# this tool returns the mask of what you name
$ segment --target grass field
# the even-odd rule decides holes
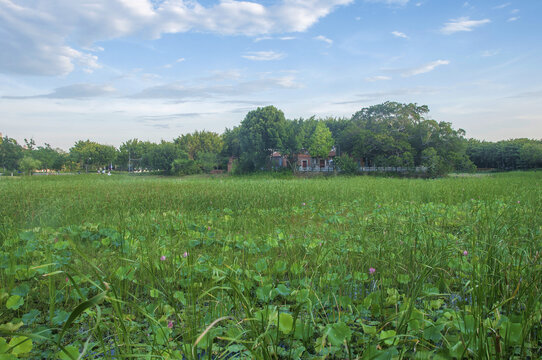
[[[95,358],[196,359],[428,359],[470,358],[477,359],[542,358],[542,171],[430,180],[365,177],[293,178],[276,179],[261,177],[174,178],[84,175],[17,178],[0,177],[0,359],[23,358],[91,359]]]

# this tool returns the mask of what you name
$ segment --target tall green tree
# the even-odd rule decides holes
[[[115,162],[122,169],[129,171],[131,171],[137,168],[141,168],[143,165],[142,161],[144,156],[151,148],[153,144],[148,141],[141,141],[136,138],[126,141],[120,145]]]
[[[203,130],[204,131],[196,131],[192,133],[182,135],[174,140],[175,144],[179,146],[181,150],[185,151],[191,159],[197,159],[199,154],[208,153],[220,154],[222,151],[224,146],[224,142],[221,135],[217,133]]]
[[[81,140],[76,142],[72,148],[70,148],[70,157],[74,162],[78,163],[80,167],[88,171],[90,166],[90,168],[107,167],[115,160],[117,151],[115,147],[101,144],[89,140],[83,141]]]
[[[279,110],[273,106],[266,106],[249,112],[241,123],[239,137],[241,154],[240,165],[244,171],[248,171],[260,169],[270,166],[270,156],[273,151],[282,151],[285,137],[286,120],[282,111]]]
[[[39,160],[41,165],[41,169],[61,170],[66,162],[67,154],[60,149],[53,149],[49,144],[45,144],[45,146],[39,146],[31,151],[32,158]]]
[[[0,139],[0,165],[4,171],[11,170],[16,170],[18,167],[18,163],[23,157],[23,148],[18,144],[16,140],[6,136]]]
[[[318,158],[327,158],[331,150],[334,143],[331,132],[327,126],[322,122],[318,122],[315,129],[310,138],[308,150],[311,156]]]
[[[26,155],[19,162],[19,167],[24,173],[28,175],[32,175],[33,171],[40,168],[42,165],[40,161],[31,157],[32,156]]]
[[[162,141],[158,144],[152,144],[147,152],[143,156],[142,162],[143,166],[152,170],[162,171],[167,174],[173,174],[173,164],[176,159],[184,157],[183,156],[182,150],[172,142]],[[188,158],[187,153],[183,154]]]

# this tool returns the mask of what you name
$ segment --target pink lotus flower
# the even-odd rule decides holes
[[[369,274],[371,274],[371,275],[375,273],[376,271],[376,269],[372,267],[370,267],[369,270]]]
[[[463,256],[467,256],[468,255],[468,251],[466,250],[464,251],[463,252]]]
[[[166,260],[166,256],[162,255],[160,258],[161,261],[165,261]]]
[[[300,205],[305,206],[307,204],[304,202]]]
[[[66,276],[65,281],[68,282],[69,280],[68,276],[67,278]]]
[[[187,256],[189,255],[188,252],[184,252],[183,254],[183,258],[189,257]]]
[[[167,327],[171,329],[172,327],[173,329],[173,321],[168,321]]]

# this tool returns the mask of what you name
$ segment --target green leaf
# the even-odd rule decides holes
[[[33,344],[31,339],[25,336],[14,336],[9,343],[10,348],[12,348],[11,352],[15,355],[25,354],[30,352],[32,348]]]
[[[67,318],[69,317],[69,313],[65,311],[61,310],[57,310],[56,312],[55,310],[55,315],[52,319],[52,323],[55,325],[60,325],[66,322]]]
[[[280,313],[278,321],[279,330],[283,333],[285,334],[289,334],[292,330],[293,326],[293,318],[291,314],[285,313]]]
[[[376,333],[376,328],[377,327],[368,325],[362,324],[361,323],[364,333],[371,335],[375,335]]]
[[[456,344],[449,349],[450,350],[450,354],[451,356],[459,359],[460,357],[461,359],[466,350],[464,344],[463,345],[462,341],[458,341]]]
[[[0,360],[16,360],[17,358],[17,357],[11,354],[0,354]]]
[[[396,330],[389,330],[387,331],[382,331],[380,334],[380,340],[383,340],[385,344],[390,346],[396,344],[398,339],[394,337],[396,336]]]
[[[6,308],[14,310],[18,309],[18,308],[24,304],[24,300],[21,296],[17,295],[13,295],[9,297],[6,303]]]
[[[410,279],[408,274],[400,274],[399,276],[398,274],[397,281],[401,284],[409,284],[407,283],[411,280]]]
[[[58,359],[61,360],[69,360],[76,359],[80,356],[79,351],[77,347],[73,345],[68,346],[64,347],[64,351],[60,351],[56,354]]]
[[[9,347],[5,339],[4,338],[0,338],[0,354],[6,353],[8,351]]]
[[[345,341],[349,341],[351,337],[352,333],[349,327],[343,322],[339,322],[331,325],[328,325],[326,333],[328,339],[331,344],[335,346],[341,346]]]
[[[26,283],[22,283],[11,291],[11,295],[18,295],[22,297],[26,296],[28,294],[30,290],[30,286]]]
[[[107,292],[105,291],[100,293],[92,298],[78,305],[72,312],[63,327],[58,338],[58,343],[60,344],[62,338],[65,332],[68,328],[77,318],[83,312],[90,307],[99,305],[105,298]]]
[[[36,309],[32,309],[31,311],[27,313],[22,316],[22,320],[25,325],[29,325],[35,322],[40,314],[40,311]]]
[[[186,305],[187,302],[185,297],[184,293],[180,291],[176,291],[174,294],[174,298],[179,301],[184,305]]]
[[[19,322],[15,324],[14,324],[10,322],[8,323],[0,324],[0,331],[10,332],[14,332],[24,325],[24,323],[23,322]]]
[[[437,325],[430,325],[425,328],[423,332],[423,338],[434,342],[439,342],[442,337],[441,331],[445,328],[445,324],[439,324]]]
[[[283,284],[279,284],[276,289],[279,294],[283,296],[286,296],[290,294],[291,292],[291,290]]]
[[[522,341],[522,327],[521,323],[513,323],[509,321],[501,323],[501,334],[507,342],[513,345],[520,345]]]

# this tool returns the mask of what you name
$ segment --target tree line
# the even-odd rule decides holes
[[[476,167],[506,170],[535,168],[542,167],[542,140],[519,139],[491,142],[465,138],[465,130],[452,128],[451,123],[426,118],[430,108],[424,105],[385,102],[381,104],[363,108],[350,118],[329,118],[286,119],[282,111],[272,106],[263,107],[249,112],[239,126],[227,129],[221,134],[205,130],[181,135],[171,141],[156,143],[134,139],[126,141],[117,148],[88,140],[79,140],[66,152],[60,149],[54,149],[49,145],[39,146],[31,139],[20,145],[13,139],[6,136],[0,139],[0,165],[4,171],[18,171],[30,173],[37,169],[81,171],[95,171],[99,169],[111,169],[129,171],[157,171],[167,174],[187,174],[208,173],[214,170],[226,170],[229,159],[235,159],[235,171],[241,174],[273,168],[271,155],[278,153],[290,169],[295,172],[298,167],[298,155],[305,154],[317,159],[327,158],[332,148],[337,156],[334,162],[342,172],[356,173],[361,166],[396,167],[409,168],[423,166],[429,175],[434,176],[454,171],[474,171]]]

